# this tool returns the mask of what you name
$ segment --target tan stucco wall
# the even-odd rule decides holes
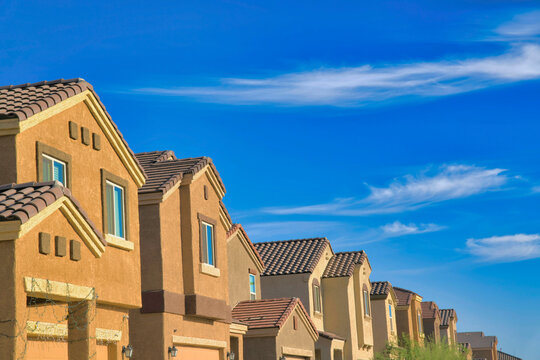
[[[441,338],[440,327],[440,319],[437,315],[437,317],[433,319],[431,318],[423,319],[424,331],[425,336],[425,340],[437,343],[439,343]]]
[[[0,172],[0,184],[17,183],[17,167],[15,145],[15,135],[11,135],[7,136],[0,136],[0,169],[3,169]]]
[[[256,296],[257,300],[261,298],[261,284],[259,271],[257,269],[257,265],[250,256],[240,237],[238,231],[237,234],[227,240],[228,264],[228,276],[229,298],[229,302],[233,308],[240,301],[250,300],[249,277],[249,270],[251,269],[255,272]]]
[[[262,298],[267,299],[287,297],[297,297],[301,300],[303,304],[309,304],[310,300],[309,290],[310,274],[295,274],[292,275],[261,276],[261,284]]]
[[[473,349],[472,354],[472,358],[474,359],[479,358],[477,359],[497,360],[497,351],[495,346],[493,349]]]
[[[209,297],[220,299],[228,302],[228,263],[226,239],[226,232],[230,229],[225,229],[220,219],[220,199],[217,193],[212,191],[213,187],[204,172],[198,172],[199,177],[190,184],[181,186],[181,214],[182,230],[184,290],[186,294],[198,294]],[[220,269],[220,277],[215,277],[200,272],[200,231],[198,213],[215,220],[216,268]],[[208,200],[204,200],[204,186],[208,187]]]
[[[413,321],[411,314],[410,306],[400,306],[398,309],[396,306],[396,321],[398,332],[398,339],[400,340],[404,338],[407,338],[413,341],[414,337],[414,333],[412,321]]]
[[[301,311],[297,305],[294,312],[293,312],[282,326],[276,339],[276,352],[279,357],[282,353],[282,348],[285,347],[311,351],[312,355],[309,359],[313,360],[315,353],[315,341],[310,333],[308,328],[301,318]],[[295,316],[297,320],[297,329],[295,330],[293,326]]]
[[[271,336],[261,337],[254,337],[244,336],[244,360],[278,360],[278,355],[276,351],[276,337]]]
[[[413,340],[418,342],[423,345],[425,337],[423,330],[421,333],[420,331],[417,319],[418,317],[417,315],[418,313],[422,314],[421,303],[423,299],[416,294],[415,299],[411,301],[410,312],[411,310],[412,325],[413,331],[414,337],[413,335]]]
[[[380,298],[376,299],[372,298],[373,326],[374,350],[375,352],[379,352],[385,349],[386,345],[389,343],[395,344],[397,341],[396,324],[396,320],[394,302],[390,296],[386,298]],[[389,315],[389,304],[392,304],[393,316],[391,319]],[[393,332],[392,330],[391,321],[393,325]]]
[[[329,246],[327,246],[319,261],[313,271],[310,277],[308,284],[308,289],[309,293],[308,297],[309,301],[307,303],[302,300],[305,305],[306,303],[306,309],[310,315],[314,323],[319,330],[324,330],[324,303],[322,298],[325,296],[323,288],[321,284],[321,302],[322,312],[320,313],[314,311],[313,281],[317,279],[320,285],[322,281],[322,276],[332,256],[332,252]]]

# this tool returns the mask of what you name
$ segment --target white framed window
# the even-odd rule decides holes
[[[42,177],[43,181],[55,181],[53,180],[59,181],[62,185],[66,186],[66,163],[48,155],[42,154]]]
[[[201,224],[202,231],[201,251],[202,249],[201,260],[202,262],[215,267],[215,258],[214,229],[214,225],[202,221]]]
[[[250,296],[250,300],[256,300],[256,278],[254,274],[249,274],[249,284]]]
[[[418,321],[418,325],[419,333],[423,333],[422,315],[420,312],[419,312],[417,313]]]
[[[388,306],[389,314],[390,324],[390,328],[392,332],[394,331],[393,318],[392,304],[389,304]]]
[[[315,312],[322,313],[321,295],[320,286],[321,285],[315,284],[313,286],[313,292],[314,310]]]
[[[106,181],[106,194],[107,216],[107,233],[120,238],[125,238],[125,191],[123,187],[109,181]]]
[[[364,310],[365,316],[370,316],[370,304],[369,293],[367,290],[363,290],[364,300]]]

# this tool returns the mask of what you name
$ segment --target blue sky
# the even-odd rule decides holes
[[[537,276],[540,264],[540,173],[538,169],[540,120],[540,3],[531,1],[385,1],[367,2],[279,1],[85,2],[0,1],[0,84],[14,84],[80,76],[91,82],[135,152],[172,148],[179,157],[207,155],[213,158],[227,188],[226,203],[235,221],[243,223],[254,241],[327,235],[336,250],[366,249],[373,267],[372,280],[385,280],[420,293],[425,299],[458,310],[458,330],[479,330],[498,337],[501,350],[534,360],[540,340],[540,288]]]

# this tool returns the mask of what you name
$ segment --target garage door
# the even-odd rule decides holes
[[[184,360],[220,360],[220,354],[219,350],[215,349],[202,348],[192,347],[178,347],[178,358]]]
[[[68,343],[60,341],[57,342],[53,341],[49,341],[31,340],[29,339],[27,343],[27,351],[24,360],[68,360]]]

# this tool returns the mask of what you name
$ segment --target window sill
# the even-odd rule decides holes
[[[132,251],[134,250],[134,246],[133,242],[126,240],[120,238],[110,234],[105,234],[105,239],[108,245],[117,248],[128,251]]]
[[[220,270],[217,268],[211,265],[204,263],[200,263],[200,272],[214,277],[220,277]]]

